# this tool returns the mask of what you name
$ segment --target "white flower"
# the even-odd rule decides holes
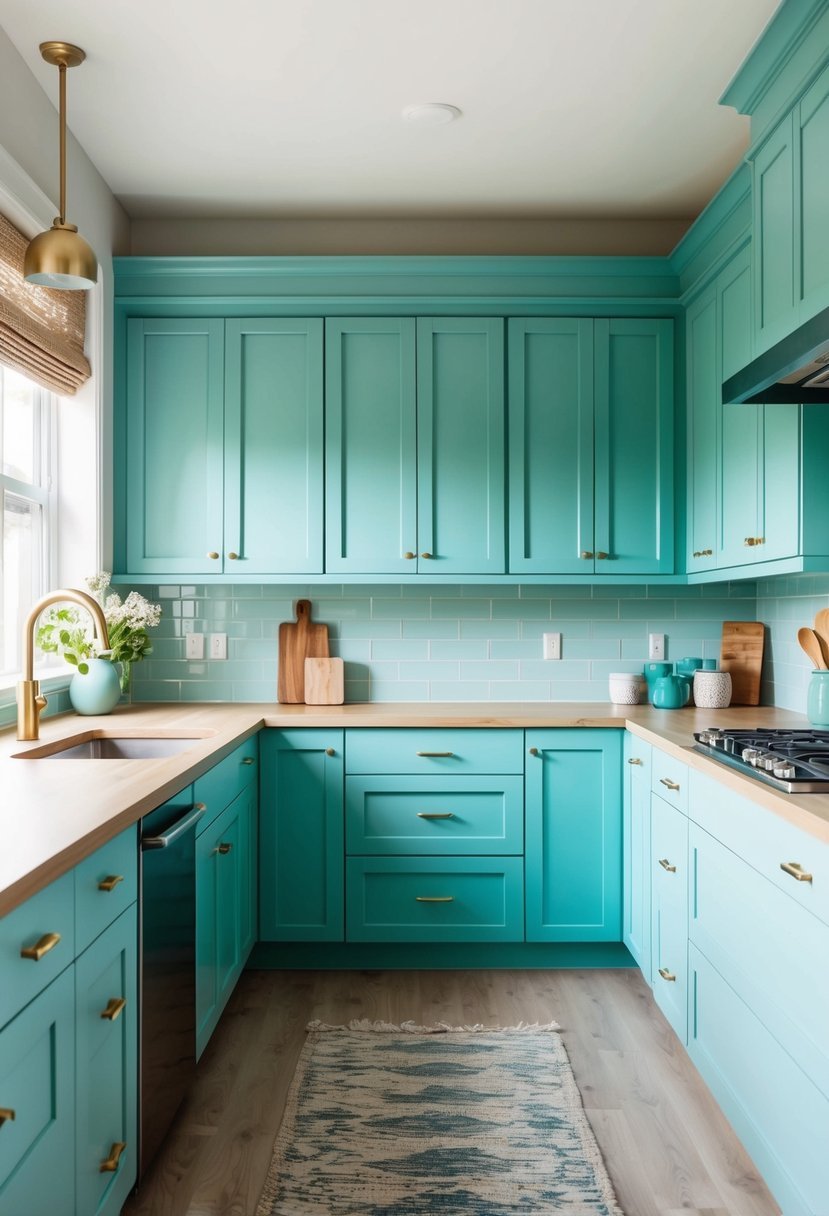
[[[99,594],[105,591],[110,584],[111,580],[111,572],[102,571],[97,574],[85,579],[88,587],[93,594]]]

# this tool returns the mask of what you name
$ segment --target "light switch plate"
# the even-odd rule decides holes
[[[225,660],[227,657],[227,635],[224,633],[216,633],[209,635],[209,658],[213,660]]]
[[[543,656],[545,660],[561,660],[561,632],[543,633]]]
[[[204,635],[201,633],[192,632],[185,634],[186,644],[186,659],[199,660],[204,658]]]
[[[665,659],[665,635],[653,633],[649,635],[649,660],[661,661]]]

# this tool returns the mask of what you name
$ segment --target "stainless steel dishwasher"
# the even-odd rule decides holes
[[[195,938],[196,927],[195,826],[206,808],[193,802],[191,785],[141,820],[141,923],[140,1110],[139,1176],[143,1175],[158,1150],[193,1079],[196,1067]]]

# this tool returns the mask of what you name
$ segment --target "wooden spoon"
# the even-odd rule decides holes
[[[818,611],[815,617],[814,628],[819,640],[824,658],[829,666],[829,608],[825,608]]]
[[[819,638],[813,629],[806,627],[798,628],[797,638],[801,647],[811,660],[816,669],[827,669],[827,663],[823,656]]]

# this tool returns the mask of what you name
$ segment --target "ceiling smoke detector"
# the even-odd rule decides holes
[[[402,112],[403,120],[409,123],[424,127],[434,127],[448,124],[461,116],[461,110],[456,106],[445,103],[420,103],[407,106]]]

